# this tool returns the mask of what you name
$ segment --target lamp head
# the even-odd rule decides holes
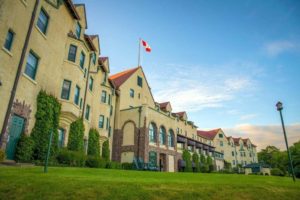
[[[276,105],[278,111],[281,111],[283,109],[283,105],[279,100],[278,103]]]

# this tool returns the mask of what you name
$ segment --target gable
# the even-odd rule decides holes
[[[86,14],[85,5],[83,4],[75,4],[76,9],[80,18],[80,20],[79,21],[82,28],[83,29],[87,29],[87,21]]]

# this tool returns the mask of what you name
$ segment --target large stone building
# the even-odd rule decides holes
[[[217,149],[215,150],[224,154],[224,160],[229,163],[231,163],[232,168],[233,167],[237,167],[239,163],[243,166],[249,164],[258,162],[256,150],[256,145],[253,144],[250,140],[251,139],[234,138],[231,136],[227,137],[224,133],[222,129],[218,128],[220,129],[216,129],[208,131],[204,131],[198,130],[197,134],[206,141],[207,141]],[[217,166],[218,169],[222,169],[222,166]]]
[[[81,116],[84,120],[85,130],[84,142],[86,147],[89,128],[98,128],[102,142],[109,139],[111,144],[111,138],[114,121],[115,92],[111,84],[108,80],[109,66],[108,58],[104,57],[98,58],[100,54],[100,43],[98,35],[86,35],[84,30],[88,27],[84,4],[74,5],[71,0],[62,1],[38,0],[33,1],[19,0],[15,1],[3,0],[0,5],[0,42],[2,46],[0,52],[0,79],[1,83],[0,90],[1,103],[0,104],[1,148],[6,149],[8,159],[13,159],[16,142],[21,133],[30,134],[35,122],[35,115],[37,107],[36,97],[40,90],[44,90],[58,98],[62,106],[59,127],[59,138],[61,146],[65,146],[68,138],[70,124]],[[8,111],[10,100],[12,104],[12,109]]]
[[[0,114],[1,136],[0,147],[5,150],[8,159],[14,159],[14,154],[18,138],[24,133],[29,135],[35,123],[35,115],[37,108],[37,95],[42,89],[56,97],[62,105],[59,123],[59,146],[66,146],[68,141],[70,124],[81,117],[84,121],[85,131],[83,139],[87,150],[88,133],[91,128],[97,129],[100,134],[100,144],[108,140],[112,151],[111,158],[116,161],[123,162],[131,162],[135,159],[141,159],[149,164],[160,166],[163,171],[176,171],[184,149],[201,154],[212,157],[217,170],[224,168],[224,158],[234,166],[238,163],[245,164],[257,161],[255,147],[250,140],[237,139],[225,136],[221,129],[214,131],[214,138],[197,131],[197,126],[189,120],[186,112],[173,112],[170,102],[159,103],[155,101],[142,68],[138,67],[110,76],[109,61],[107,57],[101,57],[100,42],[98,35],[88,35],[84,33],[88,26],[84,4],[73,4],[71,0],[60,1],[56,0],[17,0],[13,2],[9,0],[1,0],[0,5],[0,63]],[[235,156],[231,157],[231,152],[235,152]],[[219,145],[222,140],[224,146]],[[222,138],[218,137],[223,134]]]

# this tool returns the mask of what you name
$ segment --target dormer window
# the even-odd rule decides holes
[[[137,85],[141,87],[142,87],[143,81],[143,80],[139,75],[137,78]]]
[[[79,40],[81,33],[81,27],[79,23],[80,22],[77,22],[76,27],[76,35]]]

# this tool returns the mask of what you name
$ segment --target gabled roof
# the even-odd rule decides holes
[[[116,74],[110,76],[109,79],[110,80],[113,82],[117,89],[119,89],[119,88],[127,79],[131,77],[131,75],[137,71],[140,67],[136,67],[136,68],[131,69],[120,72]]]
[[[66,0],[64,1],[66,6],[67,6],[68,9],[71,14],[75,19],[80,20],[79,14],[78,13],[72,1],[73,0]]]
[[[187,115],[185,111],[180,111],[182,112],[172,113],[172,114],[176,116],[176,114],[179,118],[183,119],[185,116],[187,119]]]
[[[197,135],[205,138],[211,140],[213,140],[218,133],[221,129],[219,128],[217,129],[215,129],[208,131],[197,130]]]
[[[91,37],[89,35],[85,34],[84,33],[84,38],[86,41],[89,47],[92,51],[96,51],[97,50],[92,41]]]
[[[86,11],[85,4],[74,4],[75,8],[77,7],[81,7],[82,6],[84,10],[85,24],[86,25],[85,28],[86,30],[88,27],[86,13]]]
[[[240,142],[241,138],[233,138],[233,140],[235,144],[235,145],[239,146],[239,140]]]
[[[109,66],[109,58],[107,57],[99,57],[98,60],[98,64],[101,66],[102,70],[106,72],[107,73],[111,72],[110,71]],[[107,63],[107,65],[104,64]]]
[[[169,105],[171,109],[169,110],[173,110],[172,109],[170,102],[165,102],[161,103],[158,103],[161,110],[167,111],[167,109],[168,105]]]

